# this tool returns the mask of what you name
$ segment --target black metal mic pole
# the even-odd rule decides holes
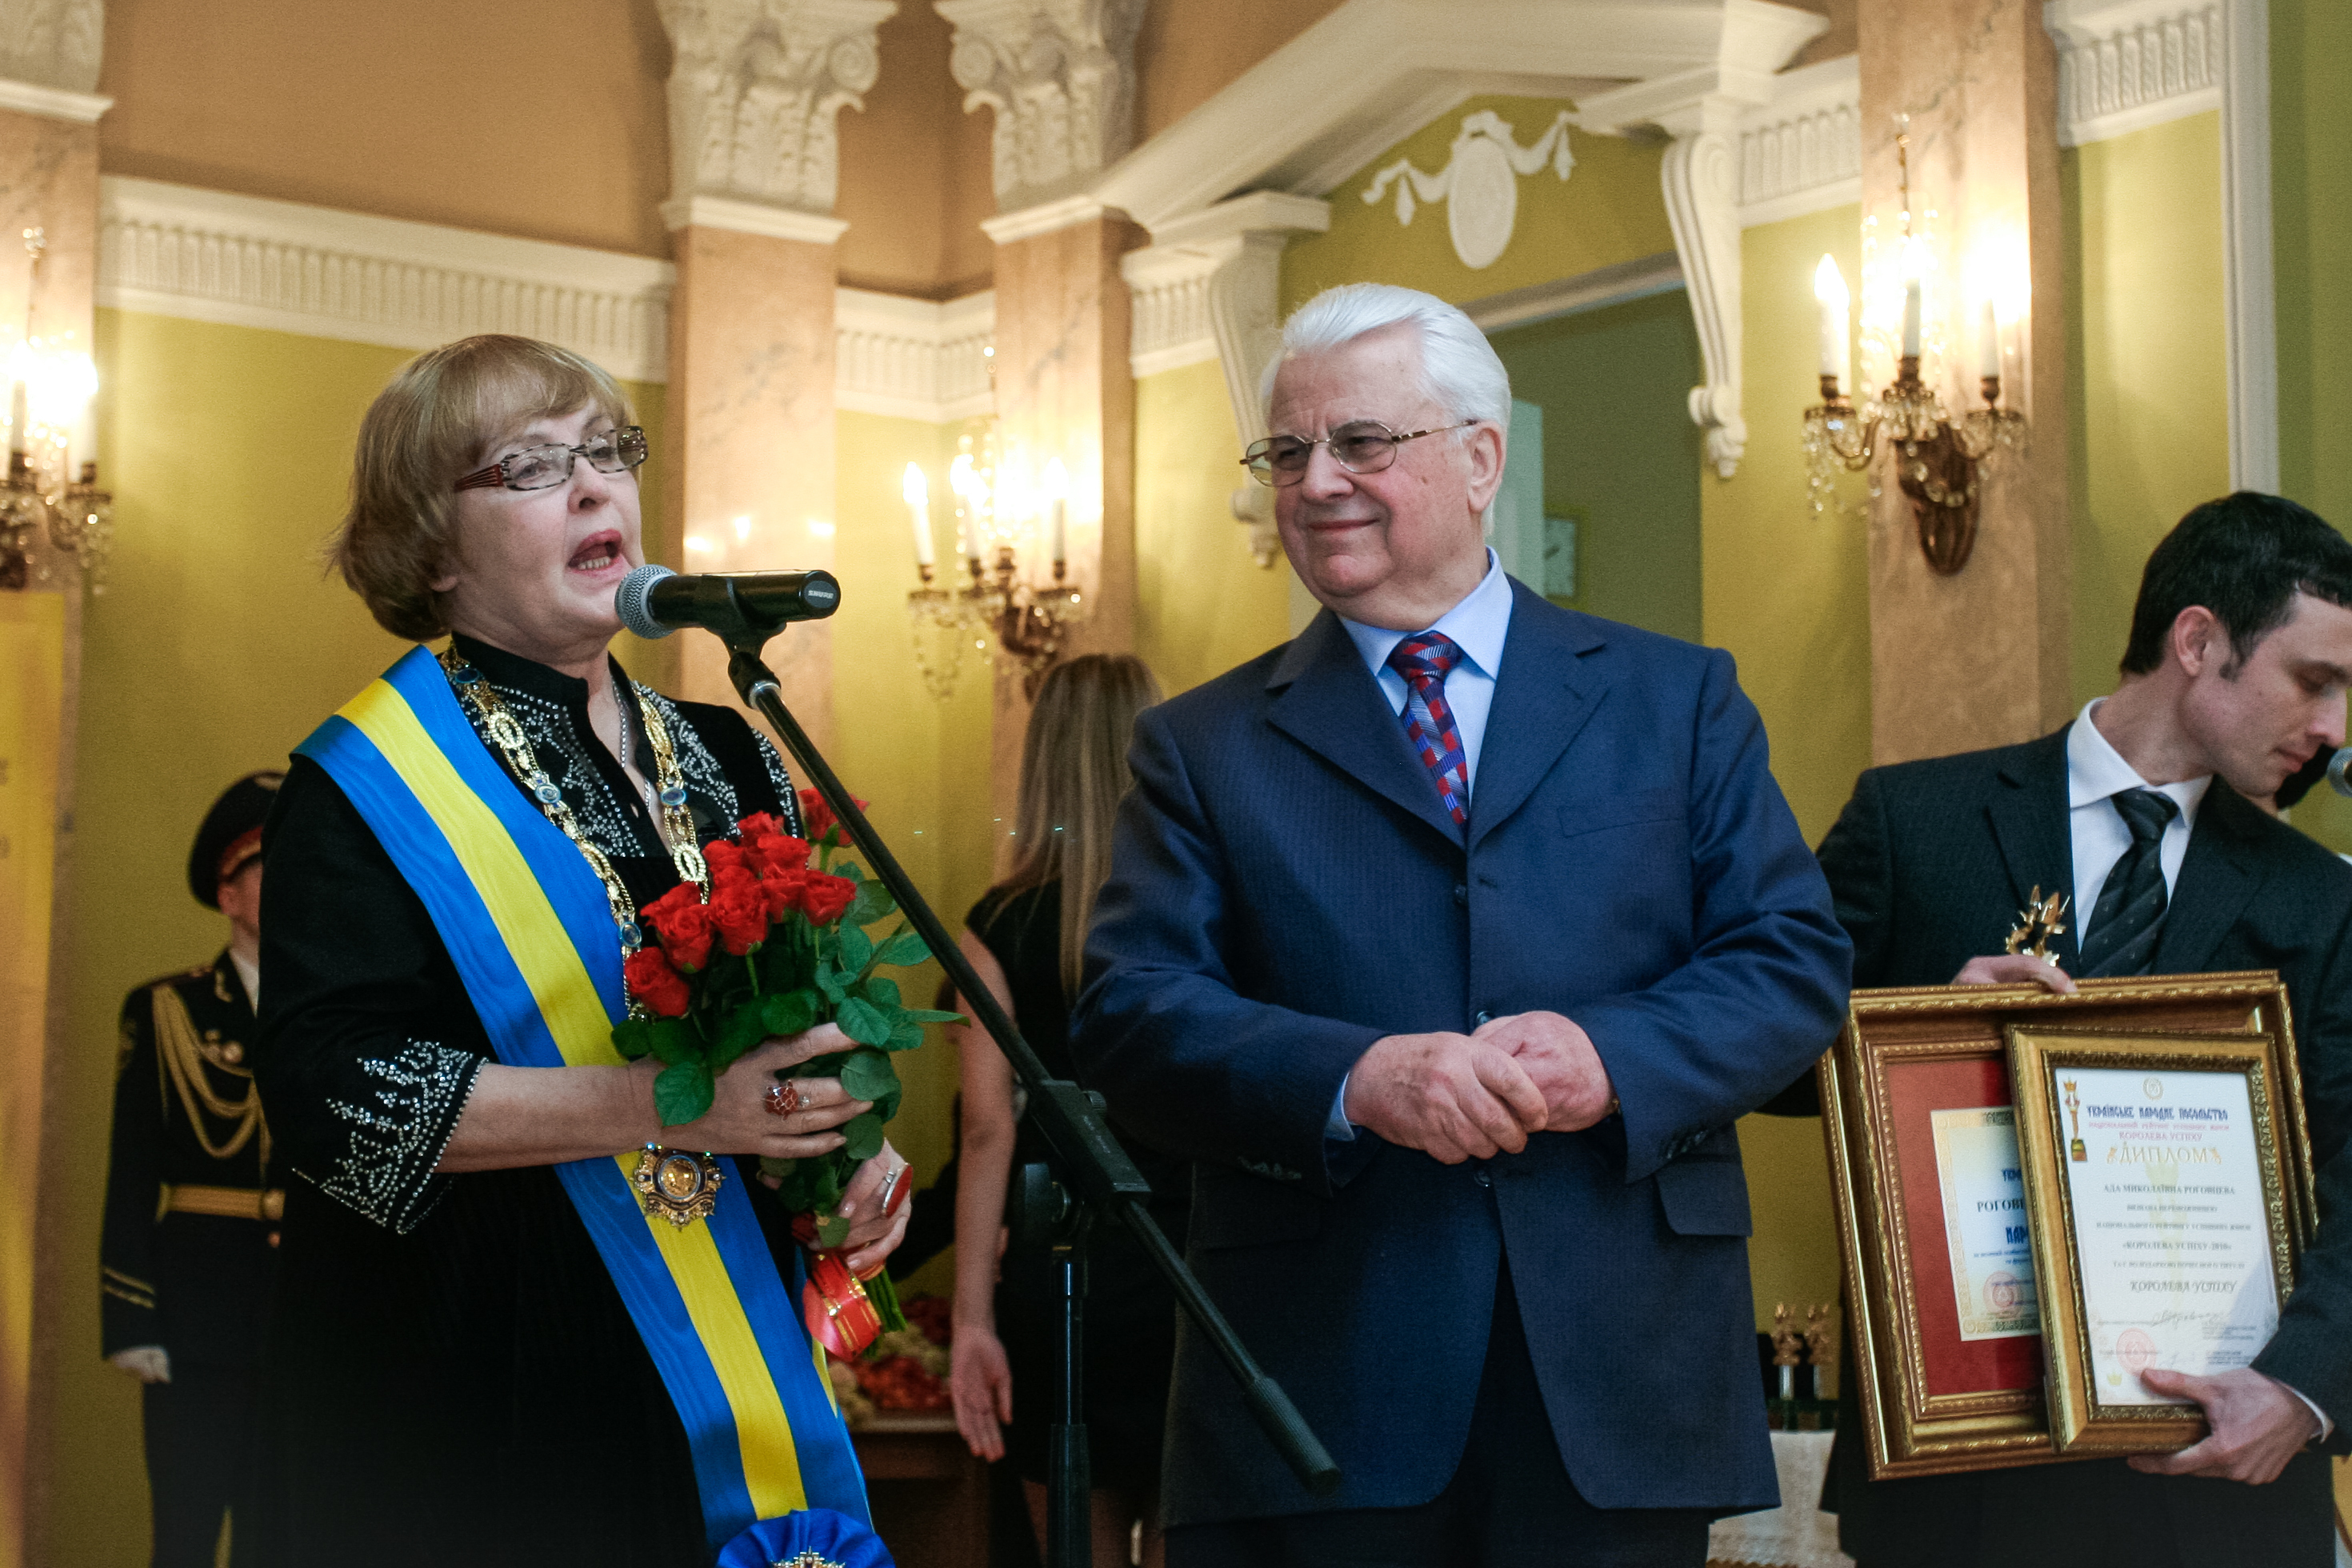
[[[1029,1096],[1027,1113],[1052,1153],[1058,1180],[1094,1215],[1116,1218],[1130,1230],[1165,1278],[1179,1303],[1223,1360],[1261,1430],[1308,1491],[1328,1496],[1340,1484],[1339,1469],[1276,1380],[1264,1373],[1146,1209],[1150,1187],[1108,1128],[1094,1098],[1075,1082],[1052,1079],[852,797],[782,701],[779,681],[759,656],[771,632],[724,638],[730,651],[730,678],[744,703],[765,718],[824,798],[981,1024],[1004,1054]],[[1049,1504],[1049,1518],[1066,1508],[1079,1523],[1076,1557],[1049,1561],[1048,1568],[1087,1568],[1088,1501],[1084,1490]],[[1064,1351],[1075,1390],[1078,1346],[1073,1342]],[[1074,1310],[1065,1319],[1075,1331],[1083,1322]],[[1073,1216],[1082,1243],[1084,1217]]]

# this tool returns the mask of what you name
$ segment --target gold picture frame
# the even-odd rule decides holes
[[[2038,1336],[2013,1334],[2002,1342],[1959,1341],[1950,1259],[1928,1120],[1938,1108],[2009,1106],[2007,1029],[2015,1025],[2199,1035],[2268,1035],[2279,1040],[2288,1066],[2280,1086],[2302,1115],[2286,994],[2274,971],[2255,971],[2187,976],[2081,981],[2072,996],[2032,986],[1947,986],[1855,991],[1840,1039],[1817,1069],[1848,1306],[1849,1338],[1869,1468],[1874,1479],[2061,1461],[2050,1434]],[[2306,1156],[2289,1190],[2303,1225],[2315,1219]]]
[[[2273,1318],[2293,1289],[2295,1262],[2308,1237],[2309,1155],[2291,1036],[2263,1033],[2202,1035],[2013,1024],[2005,1030],[2042,1310],[2051,1434],[2056,1451],[2066,1458],[2179,1450],[2204,1437],[2208,1427],[2200,1407],[2103,1395],[2137,1388],[2136,1372],[2163,1358],[2158,1342],[2143,1327],[2117,1327],[2091,1302],[2084,1267],[2085,1227],[2146,1229],[2148,1237],[2116,1247],[2100,1268],[2103,1298],[2128,1324],[2146,1312],[2156,1331],[2197,1345],[2195,1291],[2220,1293],[2243,1274],[2242,1247],[2191,1237],[2192,1230],[2222,1236],[2223,1215],[2261,1213],[2263,1234],[2252,1251],[2269,1263]],[[2226,1104],[2175,1107],[2184,1084]],[[2245,1148],[2251,1145],[2254,1184],[2228,1179]],[[2075,1092],[2080,1083],[2132,1103],[2105,1107]],[[2115,1285],[2151,1292],[2147,1307],[2126,1302]],[[2168,1193],[2190,1194],[2179,1209],[2138,1197]],[[2096,1130],[2086,1145],[2081,1119],[2087,1109]],[[2269,1335],[2242,1347],[2249,1362]],[[2238,1260],[2207,1262],[2209,1249]],[[2224,1277],[2200,1281],[2198,1268]]]

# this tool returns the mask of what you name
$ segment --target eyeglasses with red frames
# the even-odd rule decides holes
[[[1474,419],[1445,426],[1400,433],[1374,421],[1350,421],[1315,441],[1290,435],[1277,435],[1256,441],[1248,447],[1240,461],[1261,485],[1287,488],[1303,480],[1314,447],[1328,445],[1335,460],[1350,473],[1370,474],[1384,470],[1393,463],[1398,447],[1407,441],[1480,423]]]
[[[457,479],[453,488],[456,491],[488,488],[524,491],[552,488],[570,479],[576,458],[585,458],[597,471],[615,474],[639,468],[648,459],[648,447],[643,428],[632,426],[607,431],[581,445],[547,444],[525,448]]]

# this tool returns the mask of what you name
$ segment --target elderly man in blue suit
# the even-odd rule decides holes
[[[1469,319],[1426,294],[1359,284],[1323,294],[1291,318],[1267,387],[1270,431],[1244,461],[1272,487],[1286,555],[1324,610],[1295,641],[1143,715],[1074,1029],[1081,1070],[1127,1126],[1198,1162],[1190,1258],[1207,1288],[1331,1449],[1346,1477],[1336,1497],[1307,1493],[1261,1438],[1205,1343],[1180,1349],[1164,1488],[1171,1564],[1702,1564],[1709,1518],[1777,1501],[1752,1340],[1747,1194],[1733,1122],[1806,1067],[1843,1011],[1851,956],[1821,874],[1769,772],[1765,735],[1726,655],[1558,608],[1501,572],[1482,534],[1505,463],[1508,376]]]

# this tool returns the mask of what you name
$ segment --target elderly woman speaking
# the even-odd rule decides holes
[[[778,1092],[774,1072],[846,1044],[833,1026],[764,1042],[719,1078],[709,1112],[682,1127],[658,1124],[651,1058],[625,1064],[610,1043],[637,911],[684,881],[707,888],[701,848],[761,811],[798,827],[796,795],[778,754],[731,710],[670,700],[632,682],[610,657],[615,585],[642,561],[637,472],[647,446],[614,382],[575,354],[520,337],[478,336],[425,354],[400,373],[365,416],[335,563],[386,630],[418,643],[452,634],[446,652],[413,651],[298,751],[269,827],[259,1078],[275,1135],[303,1182],[289,1184],[281,1293],[271,1352],[257,1518],[236,1520],[239,1558],[285,1564],[708,1564],[719,1543],[756,1520],[814,1506],[865,1517],[862,1478],[797,1310],[802,1256],[775,1199],[721,1156],[811,1157],[842,1146],[839,1126],[867,1108],[830,1079],[798,1079]],[[873,1269],[903,1235],[898,1156],[887,1147],[859,1170],[843,1203],[850,1268]],[[633,1164],[643,1152],[688,1151],[717,1189],[708,1215],[678,1219],[633,1190]]]

